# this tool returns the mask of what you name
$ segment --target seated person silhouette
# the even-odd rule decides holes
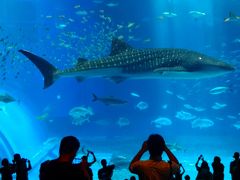
[[[76,155],[78,150],[80,147],[80,143],[78,139],[76,137],[72,136],[66,136],[61,140],[60,144],[59,153],[59,157],[56,159],[52,160],[48,160],[42,163],[40,169],[40,180],[83,180],[87,179],[84,175],[84,169],[78,164],[74,164],[72,163]]]
[[[9,159],[4,158],[2,161],[2,167],[0,168],[1,180],[10,180],[14,179],[12,178],[12,174],[14,173],[14,170],[15,172],[13,164],[10,164],[8,160]]]
[[[139,151],[132,160],[130,164],[129,169],[132,173],[136,174],[139,176],[139,180],[169,180],[172,176],[174,174],[178,172],[179,170],[179,163],[178,161],[171,151],[168,149],[162,136],[158,134],[153,134],[149,136],[148,140],[144,142],[140,150]],[[143,154],[148,151],[150,155],[150,156],[149,160],[140,160],[143,155]],[[162,160],[162,156],[163,152],[165,152],[169,158],[170,162],[167,162]]]
[[[98,175],[99,180],[111,180],[113,173],[113,171],[115,167],[115,165],[107,165],[107,163],[106,159],[102,159],[101,162],[102,167],[100,170],[99,168]]]
[[[28,171],[32,169],[30,160],[22,158],[20,154],[16,153],[17,154],[14,154],[13,164],[16,172],[16,180],[28,180]]]

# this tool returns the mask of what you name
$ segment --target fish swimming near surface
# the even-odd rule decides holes
[[[125,100],[119,99],[112,96],[104,97],[98,97],[94,94],[92,94],[93,98],[92,100],[93,102],[98,101],[99,101],[106,105],[118,105],[125,104],[128,102]]]
[[[6,93],[3,94],[0,94],[0,102],[7,103],[13,102],[17,100],[8,94]]]
[[[149,79],[158,78],[185,79],[196,79],[213,77],[224,74],[228,72],[232,72],[234,68],[232,65],[197,52],[185,49],[169,48],[145,49],[137,49],[132,47],[120,39],[114,38],[112,41],[111,53],[108,57],[104,57],[96,60],[87,61],[86,59],[79,59],[78,63],[72,68],[61,70],[58,69],[46,60],[25,50],[19,50],[19,52],[26,56],[37,67],[44,77],[44,88],[46,88],[53,84],[59,77],[74,77],[83,80],[86,78],[101,77],[110,79],[117,83],[119,83],[127,79]]]

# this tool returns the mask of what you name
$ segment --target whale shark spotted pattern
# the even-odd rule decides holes
[[[185,49],[169,48],[143,49],[137,49],[132,47],[123,41],[115,38],[112,41],[111,54],[107,57],[89,61],[80,57],[77,64],[72,68],[61,70],[59,70],[46,60],[25,50],[18,50],[24,55],[33,63],[36,65],[44,77],[44,88],[46,88],[53,84],[55,80],[61,77],[74,77],[81,81],[87,78],[100,77],[108,78],[117,83],[119,83],[127,79],[146,79],[161,78],[184,79],[198,79],[218,76],[234,70],[234,66],[197,52]]]

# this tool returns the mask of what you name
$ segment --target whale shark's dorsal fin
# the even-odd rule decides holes
[[[133,50],[134,48],[132,47],[127,43],[122,40],[117,38],[113,38],[112,40],[111,51],[110,56],[111,56],[124,52],[124,51]]]
[[[233,18],[236,17],[235,13],[231,12],[229,12],[229,17]]]
[[[88,61],[87,59],[83,58],[78,58],[77,61],[76,66],[80,66]]]

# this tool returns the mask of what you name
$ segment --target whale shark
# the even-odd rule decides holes
[[[28,51],[24,50],[19,50],[19,52],[26,56],[40,71],[44,78],[44,89],[50,86],[58,79],[62,77],[74,77],[81,81],[87,78],[101,77],[110,79],[117,83],[119,83],[127,79],[152,79],[156,78],[187,79],[196,79],[214,77],[233,71],[235,69],[232,65],[192,50],[173,48],[158,48],[140,49],[134,48],[122,40],[113,37],[110,56],[105,57],[94,60],[87,60],[83,58],[79,58],[75,66],[71,68],[60,70],[43,58]]]

